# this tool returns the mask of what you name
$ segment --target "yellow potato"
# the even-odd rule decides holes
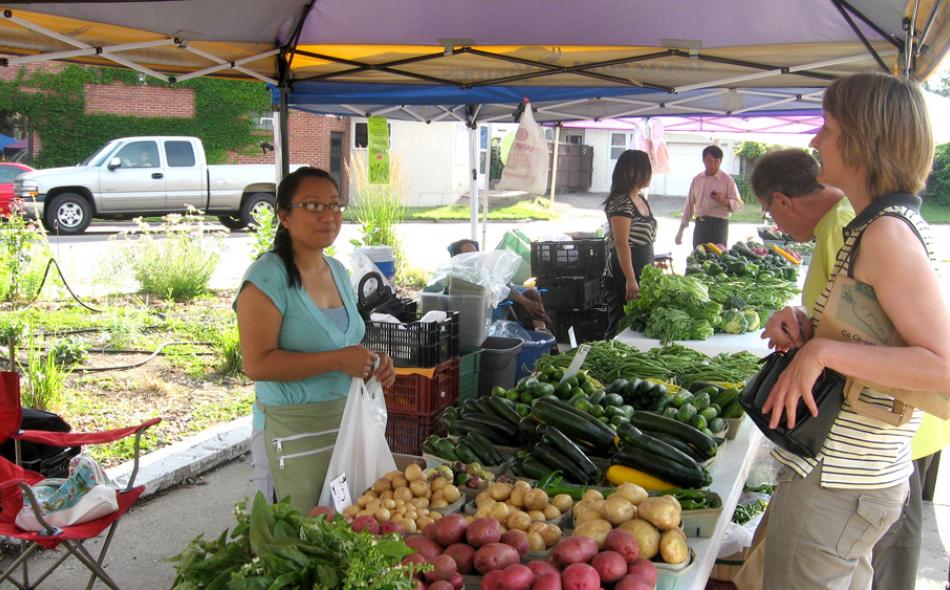
[[[507,501],[510,505],[516,508],[524,508],[524,497],[527,490],[523,487],[516,486],[512,490],[509,498]]]
[[[391,512],[385,507],[380,507],[374,514],[377,521],[382,522],[386,522],[390,520],[391,516]]]
[[[438,490],[440,491],[434,491],[431,498],[430,499],[430,503],[435,501],[438,500],[444,499],[444,495],[442,490]]]
[[[543,510],[544,515],[546,520],[552,520],[558,518],[562,514],[560,510],[553,504],[548,504]]]
[[[501,483],[493,483],[488,488],[488,492],[492,499],[499,501],[504,501],[509,498],[513,487],[509,484]]]
[[[592,501],[599,500],[605,500],[601,492],[594,489],[590,489],[583,495],[582,500]]]
[[[533,532],[539,532],[548,525],[543,522],[532,522],[529,526],[527,530],[529,534]]]
[[[391,510],[395,508],[396,508],[396,502],[391,499],[387,499],[382,502],[383,507],[388,509]]]
[[[646,521],[638,518],[629,521],[623,524],[619,527],[632,535],[638,541],[640,558],[651,559],[658,554],[660,539],[660,533],[653,525]]]
[[[413,481],[424,480],[424,475],[422,470],[420,466],[412,462],[405,470],[405,479],[411,482]]]
[[[548,503],[548,494],[543,490],[537,489],[533,489],[524,493],[524,506],[529,510],[543,510]]]
[[[449,484],[443,488],[443,495],[447,502],[451,504],[457,501],[461,496],[461,492],[455,485]]]
[[[397,470],[386,473],[384,476],[385,479],[392,481],[396,476],[402,477],[402,473]]]
[[[345,517],[354,518],[360,510],[360,508],[357,504],[353,504],[343,511]]]
[[[531,523],[531,519],[529,515],[522,511],[518,510],[511,513],[507,519],[506,524],[509,529],[526,530]]]
[[[672,529],[662,533],[660,540],[659,551],[664,562],[672,564],[680,564],[686,561],[689,556],[689,550],[686,537],[681,529]]]
[[[407,488],[409,484],[407,479],[401,474],[399,474],[392,479],[392,486],[394,490],[401,488]]]
[[[431,508],[436,509],[444,508],[448,506],[448,502],[444,498],[440,498],[432,501],[431,505],[430,503]]]
[[[488,514],[490,517],[500,522],[506,522],[508,517],[513,511],[509,505],[503,502],[496,502],[490,507]]]
[[[487,490],[479,493],[476,497],[475,501],[475,505],[479,507],[486,503],[494,503],[495,501],[490,495]]]
[[[424,529],[428,525],[433,523],[434,521],[433,519],[427,516],[428,517],[418,517],[415,521],[418,530],[420,531]]]
[[[567,512],[573,505],[573,499],[569,495],[565,494],[560,494],[555,496],[552,500],[552,504],[556,506],[561,513]]]
[[[529,551],[543,551],[547,548],[547,544],[542,537],[538,532],[528,532],[528,545]]]
[[[377,499],[373,499],[367,503],[365,508],[371,512],[375,512],[377,510],[382,506],[381,501]]]
[[[380,494],[379,499],[383,501],[387,500],[392,499],[394,494],[393,490],[387,490]]]
[[[599,548],[603,548],[604,542],[607,535],[613,528],[610,522],[603,520],[591,520],[574,527],[573,536],[584,536],[593,539],[597,544]]]
[[[430,518],[434,521],[437,521],[441,519],[443,515],[441,513],[437,512],[430,512],[428,516]]]
[[[618,486],[614,495],[618,495],[626,499],[636,506],[641,502],[648,497],[648,493],[645,489],[638,485],[630,482],[626,482]]]
[[[412,480],[410,484],[410,489],[413,495],[417,498],[424,497],[428,497],[430,490],[428,485],[426,481],[422,480]]]
[[[523,480],[517,480],[514,485],[514,487],[519,488],[526,490],[532,489],[529,483]]]
[[[372,486],[372,490],[378,494],[381,494],[386,491],[392,489],[391,481],[387,479],[383,478],[376,481]]]
[[[548,547],[553,546],[559,542],[562,536],[562,532],[558,526],[551,524],[546,524],[539,532]]]
[[[527,513],[532,522],[533,521],[543,522],[547,519],[543,511],[537,510],[531,510]]]
[[[409,503],[418,508],[427,508],[429,505],[429,499],[422,497],[418,497],[412,499]]]
[[[625,498],[617,495],[613,495],[605,502],[604,511],[604,518],[612,524],[618,526],[630,520],[636,516],[637,512],[637,508],[629,501]]]
[[[393,497],[396,501],[409,502],[413,497],[412,491],[406,487],[401,487],[394,490]]]
[[[434,493],[439,491],[447,485],[445,478],[441,477],[435,477],[430,484],[431,489]]]
[[[407,519],[401,523],[403,527],[407,533],[414,533],[425,527],[419,527],[416,521],[411,520]]]
[[[372,498],[365,494],[363,494],[357,499],[356,503],[359,508],[364,508]]]

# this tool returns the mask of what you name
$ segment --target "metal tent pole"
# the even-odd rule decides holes
[[[555,198],[558,166],[559,150],[560,135],[562,124],[558,123],[555,128],[554,146],[553,150],[551,183],[550,186],[550,199],[553,204]]]
[[[479,196],[477,166],[477,152],[475,148],[477,139],[477,128],[469,123],[469,139],[468,144],[471,179],[470,190],[470,218],[471,240],[477,240],[477,236],[479,208]]]

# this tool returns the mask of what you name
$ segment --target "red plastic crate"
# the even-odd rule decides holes
[[[386,429],[386,439],[392,452],[418,456],[422,456],[422,445],[425,439],[434,434],[445,437],[446,431],[440,417],[440,413],[436,413],[426,416],[399,414],[389,413]]]
[[[392,386],[384,390],[387,409],[390,413],[410,414],[420,416],[429,415],[459,401],[460,358],[455,357],[438,365],[431,369],[413,369],[397,368],[396,380]]]

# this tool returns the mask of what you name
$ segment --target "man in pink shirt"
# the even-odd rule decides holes
[[[681,244],[684,231],[695,213],[696,221],[693,237],[693,247],[705,243],[710,243],[728,245],[728,219],[732,212],[741,209],[743,205],[735,182],[730,175],[720,170],[723,153],[719,146],[708,146],[702,152],[705,171],[694,178],[691,184],[686,204],[683,211],[681,224],[675,238],[675,244]]]

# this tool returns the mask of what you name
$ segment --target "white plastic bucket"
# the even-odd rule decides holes
[[[358,248],[357,251],[363,254],[378,267],[382,275],[391,280],[395,274],[395,260],[392,248],[388,246],[367,246]]]

